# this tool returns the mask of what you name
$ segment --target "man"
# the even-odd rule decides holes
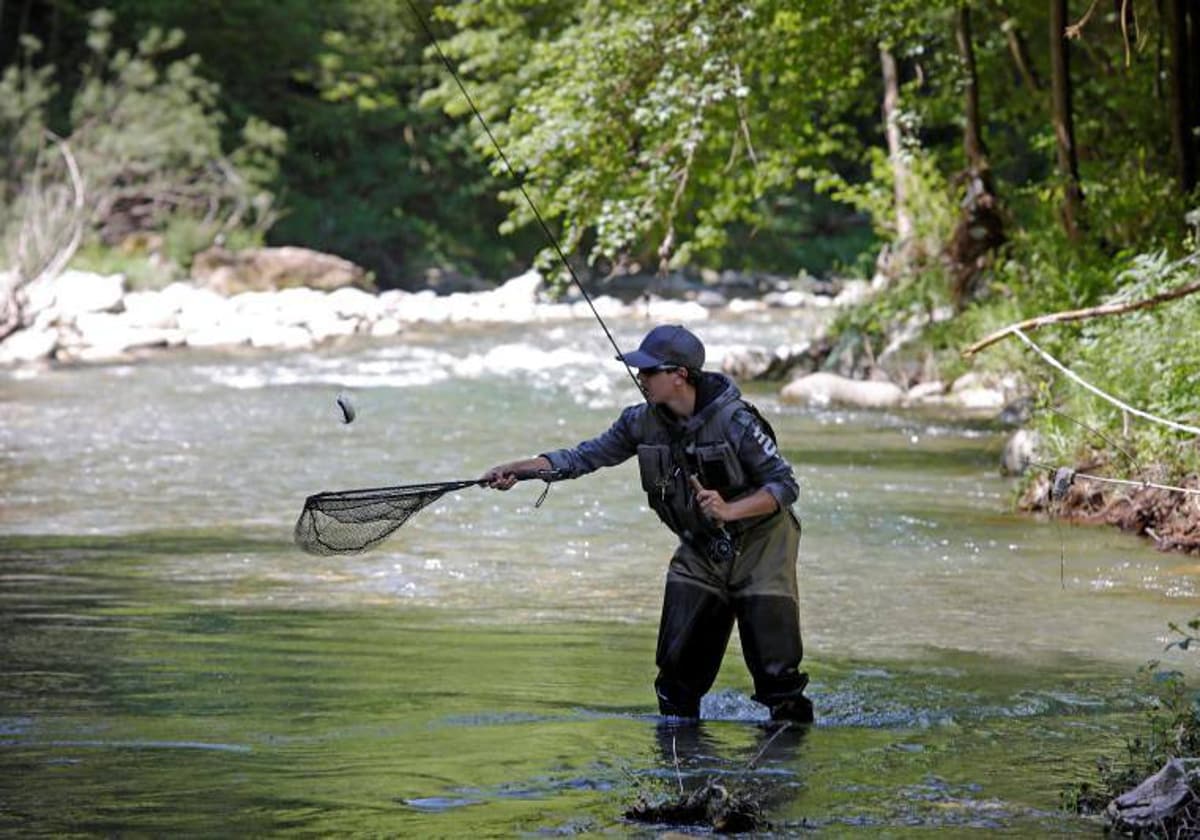
[[[796,569],[801,526],[790,507],[799,494],[791,466],[780,454],[768,425],[725,375],[702,371],[706,353],[700,340],[683,326],[665,325],[650,330],[637,350],[616,357],[634,369],[647,401],[627,408],[606,432],[577,446],[493,467],[481,477],[491,487],[507,491],[521,473],[553,469],[561,478],[575,478],[637,455],[642,483],[652,510],[681,539],[669,565],[658,639],[656,692],[663,715],[699,718],[700,701],[715,680],[736,619],[745,660],[755,683],[755,700],[769,707],[773,719],[812,723],[812,704],[803,694],[809,677],[798,669],[802,657]]]

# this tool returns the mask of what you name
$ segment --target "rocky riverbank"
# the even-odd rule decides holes
[[[441,293],[433,288],[372,292],[353,284],[362,278],[340,266],[317,265],[320,282],[279,287],[288,281],[280,272],[254,271],[249,275],[230,262],[217,262],[188,282],[174,282],[159,291],[130,290],[123,275],[104,275],[72,270],[22,290],[25,327],[0,342],[0,366],[121,361],[172,348],[261,348],[300,351],[354,335],[394,341],[415,324],[548,323],[592,319],[589,303],[579,296],[553,300],[541,275],[532,270],[495,288]],[[723,359],[723,369],[739,380],[764,379],[781,382],[781,399],[798,403],[878,409],[922,408],[975,417],[994,417],[1020,398],[1020,382],[968,375],[952,383],[927,380],[901,383],[867,378],[819,336],[806,337],[794,346],[740,348]],[[874,293],[879,284],[866,281],[791,281],[726,273],[698,281],[680,278],[619,277],[599,284],[591,302],[604,319],[635,317],[651,322],[699,323],[718,313],[747,314],[768,309],[821,309],[822,311],[860,304]],[[438,284],[442,292],[462,285]],[[294,273],[293,256],[283,263]]]
[[[0,342],[0,364],[96,362],[120,360],[150,351],[178,347],[238,347],[304,349],[354,334],[390,339],[416,324],[509,323],[560,322],[593,317],[587,302],[580,297],[552,300],[540,274],[533,270],[488,290],[440,294],[432,288],[415,291],[391,290],[376,294],[347,284],[331,291],[305,286],[223,293],[227,282],[217,285],[178,281],[158,291],[130,291],[123,276],[70,271],[22,290],[25,327]],[[603,292],[591,301],[604,319],[633,315],[648,320],[693,323],[707,319],[715,308],[741,312],[773,308],[829,308],[861,301],[871,291],[866,281],[851,281],[831,295],[791,288],[773,288],[754,298],[731,295],[719,288],[676,289],[670,298],[656,292],[634,296]]]

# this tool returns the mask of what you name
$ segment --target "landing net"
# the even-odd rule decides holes
[[[320,493],[308,497],[294,528],[295,543],[310,554],[327,555],[361,552],[379,543],[399,528],[412,516],[448,492],[481,484],[478,479],[345,491]]]

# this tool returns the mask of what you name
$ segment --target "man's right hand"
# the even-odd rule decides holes
[[[492,488],[500,490],[508,490],[518,482],[518,476],[532,477],[537,471],[547,471],[552,469],[549,460],[541,456],[510,462],[495,466],[485,472],[480,478],[480,482]]]
[[[508,490],[515,484],[517,480],[512,468],[512,464],[503,464],[493,467],[484,473],[479,480],[485,485],[494,489],[503,490]]]

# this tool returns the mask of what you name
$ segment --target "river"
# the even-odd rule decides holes
[[[441,498],[372,552],[346,557],[308,557],[289,541],[304,497],[318,491],[476,477],[493,463],[576,442],[602,430],[637,393],[593,323],[411,329],[399,338],[292,353],[171,353],[133,363],[0,374],[0,832],[17,835],[286,833],[433,837],[655,834],[621,816],[638,799],[713,777],[770,788],[774,834],[912,834],[976,827],[1022,836],[1099,833],[1099,824],[1058,810],[1064,786],[1093,778],[1094,758],[1119,755],[1142,724],[1148,691],[1138,667],[1164,656],[1169,621],[1185,622],[1197,612],[1196,567],[1116,532],[1024,518],[1009,510],[1015,484],[997,473],[1002,430],[897,413],[858,413],[780,405],[773,390],[751,389],[800,478],[802,622],[818,726],[769,741],[734,639],[699,729],[668,733],[656,719],[652,684],[657,611],[671,540],[639,497],[634,464],[554,486],[538,508],[542,484],[524,483],[505,494],[473,487]],[[795,341],[797,317],[769,314],[697,324],[714,360],[740,345]],[[634,347],[646,324],[614,324],[621,346]],[[350,394],[358,418],[340,423],[337,394]],[[1177,652],[1167,662],[1191,669]]]

